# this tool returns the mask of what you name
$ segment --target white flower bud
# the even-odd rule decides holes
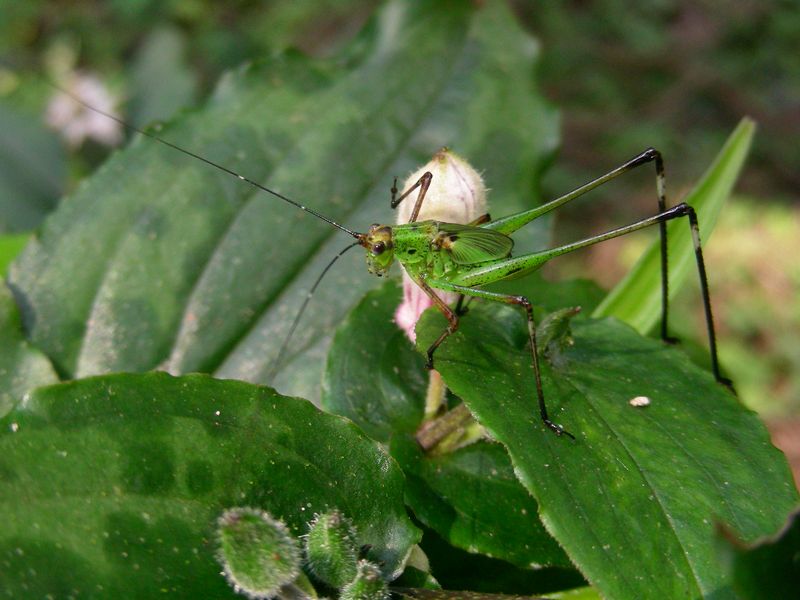
[[[486,188],[480,174],[466,161],[445,147],[435,154],[431,161],[410,175],[399,190],[401,194],[416,184],[425,172],[430,172],[433,177],[419,213],[417,221],[434,220],[452,223],[467,224],[487,213]],[[403,299],[395,314],[395,321],[413,343],[416,339],[415,326],[421,314],[432,305],[431,299],[403,272]],[[402,201],[397,210],[397,224],[403,224],[409,221],[418,197],[416,190]],[[438,295],[449,305],[457,300],[457,294],[435,290]]]

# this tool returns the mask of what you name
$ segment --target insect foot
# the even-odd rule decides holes
[[[544,424],[558,436],[565,435],[574,440],[576,439],[575,436],[568,431],[562,426],[553,422],[546,418],[543,420]]]

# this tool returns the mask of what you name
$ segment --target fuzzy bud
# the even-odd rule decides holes
[[[293,583],[300,572],[301,555],[299,545],[284,523],[273,518],[267,513],[258,509],[237,507],[225,511],[217,523],[219,546],[218,559],[224,568],[224,574],[236,592],[244,594],[252,598],[271,598],[277,595],[282,587]]]
[[[356,532],[352,522],[336,509],[325,514],[317,515],[310,525],[309,531],[305,538],[306,563],[309,570],[316,578],[330,586],[337,589],[352,581],[357,576],[358,557],[359,549],[356,539]]]
[[[487,213],[486,188],[480,174],[466,161],[445,147],[435,154],[431,161],[410,175],[404,183],[400,191],[404,191],[416,184],[425,172],[430,172],[433,177],[420,211],[417,220],[435,220],[452,223],[467,224]],[[416,339],[415,324],[423,312],[433,304],[430,298],[403,272],[403,299],[395,314],[395,321],[413,343]],[[397,224],[403,224],[410,220],[418,195],[414,192],[404,199],[398,207],[397,214]],[[457,299],[457,294],[438,291],[436,293],[449,305]]]
[[[359,560],[357,567],[357,574],[355,578],[341,589],[340,600],[388,600],[390,597],[387,584],[383,579],[380,570],[377,565],[366,560]]]

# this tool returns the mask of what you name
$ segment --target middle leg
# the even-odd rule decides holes
[[[532,303],[524,296],[498,293],[453,284],[448,282],[433,280],[429,284],[422,282],[432,295],[436,295],[432,288],[459,293],[464,296],[475,297],[518,306],[525,310],[527,320],[532,369],[533,369],[537,399],[541,418],[544,425],[559,436],[565,435],[575,440],[575,436],[550,419],[546,407],[541,377],[536,336],[536,324],[534,319]],[[433,354],[438,347],[455,329],[448,327],[428,350],[428,359],[431,367],[433,363]]]

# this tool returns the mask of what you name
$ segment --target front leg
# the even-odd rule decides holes
[[[430,172],[425,172],[416,183],[398,197],[396,197],[398,191],[396,177],[391,190],[391,208],[394,209],[407,197],[416,189],[419,188],[418,196],[410,218],[409,223],[416,222],[427,192],[432,180],[433,176]]]

